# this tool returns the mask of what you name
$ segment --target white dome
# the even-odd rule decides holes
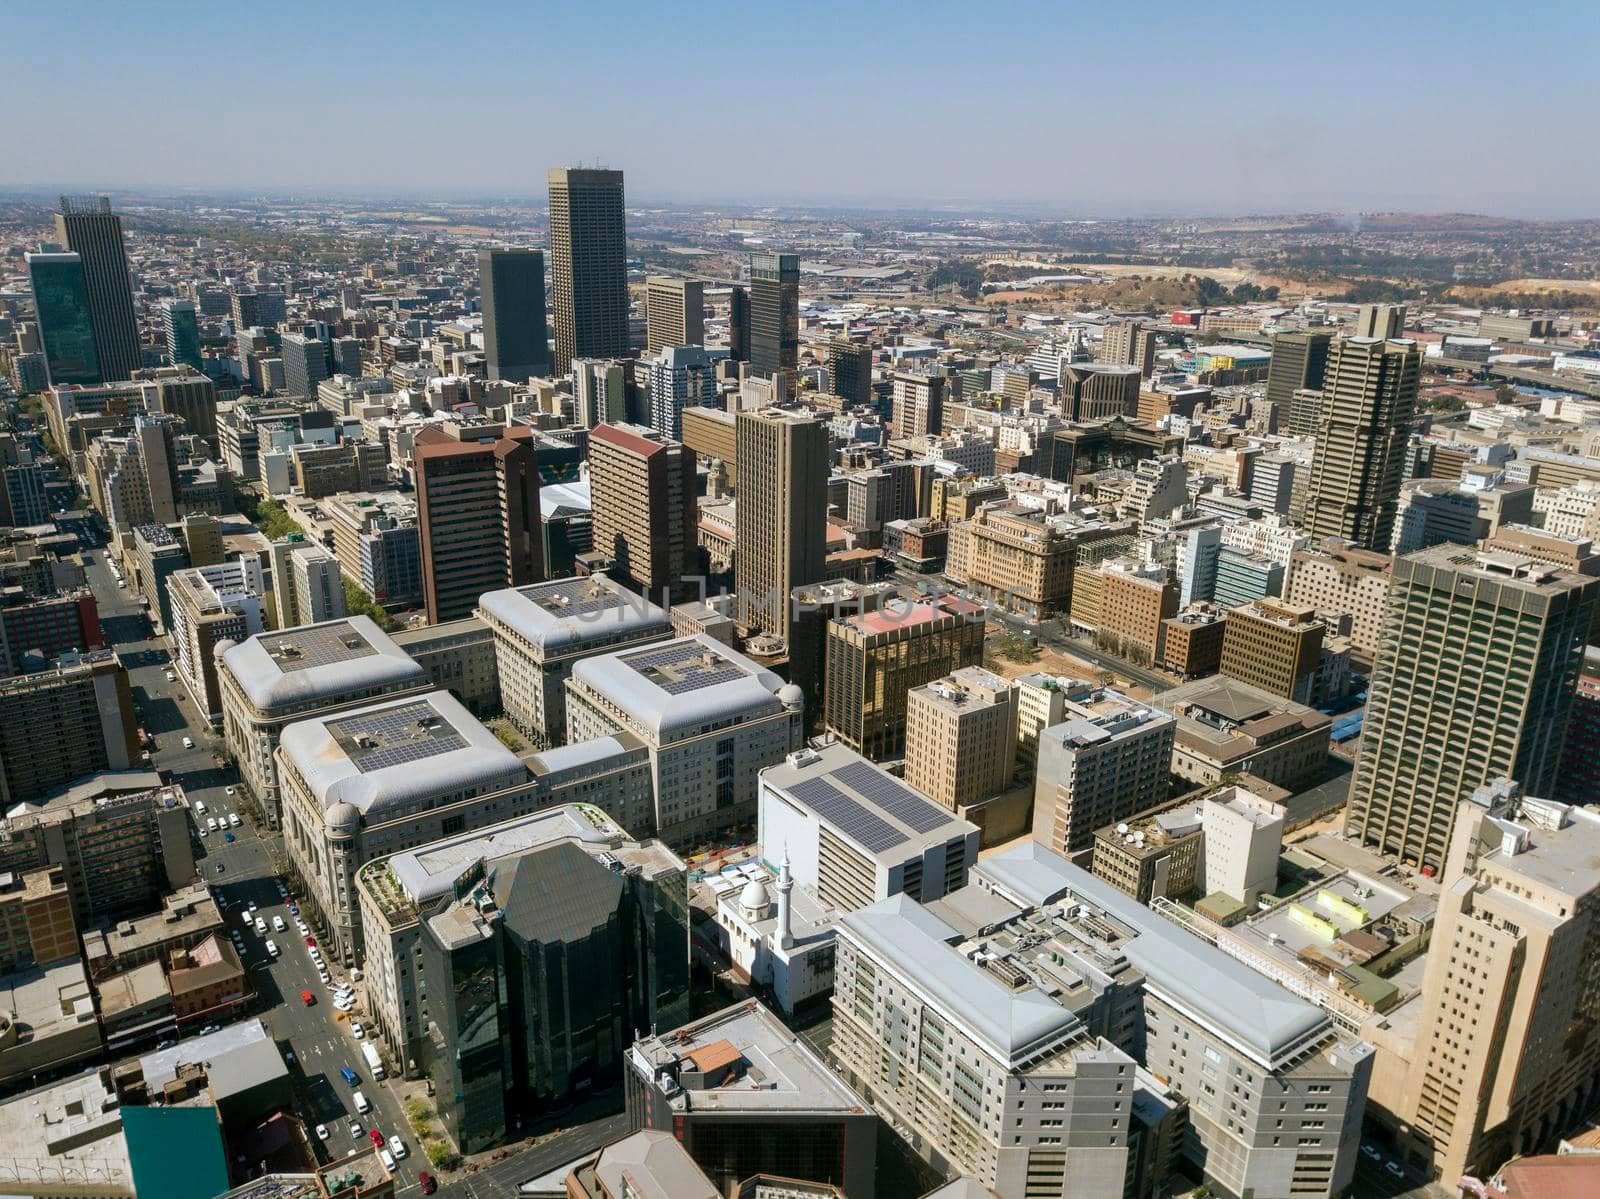
[[[764,913],[770,903],[769,893],[765,885],[760,880],[752,879],[742,890],[740,898],[740,907],[749,913]]]
[[[796,684],[790,683],[780,688],[777,693],[777,697],[784,705],[792,707],[800,707],[804,705],[805,699],[803,689]]]
[[[334,804],[325,813],[325,822],[328,832],[336,834],[353,832],[360,826],[360,811],[347,801]]]

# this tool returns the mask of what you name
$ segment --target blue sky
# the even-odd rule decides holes
[[[1192,214],[1375,209],[1452,210],[1540,216],[1600,216],[1600,156],[1592,152],[1600,111],[1600,0],[1387,4],[1141,3],[695,3],[255,3],[80,0],[71,7],[16,0],[0,4],[7,105],[0,137],[0,186],[44,184],[540,196],[547,166],[593,160],[626,170],[630,201],[848,202],[869,205],[1027,205],[1063,215]]]

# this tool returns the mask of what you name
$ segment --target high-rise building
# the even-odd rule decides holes
[[[1600,1027],[1587,1015],[1595,1000],[1593,979],[1600,948],[1600,869],[1600,818],[1593,809],[1526,797],[1515,783],[1500,778],[1474,791],[1455,813],[1418,1012],[1411,1027],[1418,1029],[1400,1096],[1375,1087],[1373,1097],[1396,1119],[1405,1163],[1422,1174],[1444,1178],[1489,1177],[1511,1157],[1539,1152],[1544,1142],[1574,1126],[1588,1109],[1600,1056]]]
[[[80,255],[70,253],[36,253],[26,255],[41,339],[50,384],[56,386],[75,384],[94,385],[105,381],[95,340],[91,304]]]
[[[855,342],[844,336],[829,340],[825,350],[829,392],[854,405],[869,405],[872,400],[872,350],[869,344]]]
[[[88,654],[63,657],[53,668],[0,679],[0,798],[8,811],[83,776],[109,770],[129,770],[136,766],[138,724],[126,669],[113,651],[101,650]]]
[[[907,692],[961,668],[982,664],[984,621],[952,597],[950,601],[887,605],[875,611],[837,616],[827,623],[824,657],[824,721],[844,743],[869,758],[880,760],[902,756],[906,743]]]
[[[1017,745],[1015,691],[1010,682],[979,666],[961,668],[930,684],[912,689],[907,695],[906,782],[952,812],[998,795],[1011,786]]]
[[[167,356],[173,366],[185,365],[200,371],[202,366],[197,311],[194,301],[179,299],[163,302],[161,309]]]
[[[204,438],[215,455],[218,449],[218,438],[215,385],[211,379],[192,371],[186,371],[180,374],[164,375],[155,381],[154,409],[181,418],[188,433]]]
[[[104,380],[127,380],[143,365],[130,276],[120,217],[111,210],[109,199],[103,196],[91,201],[76,200],[63,195],[55,221],[58,239],[81,259],[100,371]]]
[[[626,247],[623,173],[617,170],[556,168],[548,173],[552,287],[555,334],[554,375],[566,375],[574,358],[622,358],[628,353],[629,304],[626,279]]]
[[[579,427],[591,429],[601,423],[623,423],[627,418],[627,387],[623,364],[615,360],[601,359],[575,359],[571,365],[573,380],[575,420]]]
[[[719,396],[715,360],[704,348],[697,346],[673,346],[664,349],[649,362],[651,425],[658,432],[674,440],[682,438],[682,413],[689,407],[715,407]]]
[[[731,361],[748,363],[750,354],[750,311],[749,294],[746,288],[734,285],[730,289],[728,342]]]
[[[1303,390],[1321,392],[1332,336],[1331,331],[1309,330],[1286,330],[1274,334],[1271,345],[1271,357],[1268,368],[1266,399],[1278,408],[1279,418],[1292,436],[1315,436],[1315,407],[1310,408],[1308,421],[1306,405],[1296,406],[1295,393]]]
[[[1418,388],[1422,356],[1420,346],[1415,341],[1349,337],[1334,340],[1330,345],[1324,378],[1314,456],[1305,493],[1302,526],[1313,537],[1339,536],[1364,549],[1386,549],[1391,539]]]
[[[1060,402],[1063,415],[1071,422],[1088,422],[1106,420],[1120,416],[1130,418],[1137,414],[1141,376],[1139,368],[1132,365],[1105,363],[1078,363],[1062,365]]]
[[[1123,320],[1111,323],[1105,327],[1096,356],[1097,362],[1105,364],[1130,365],[1136,367],[1141,377],[1147,377],[1153,373],[1157,334],[1147,323],[1135,320]]]
[[[636,426],[601,424],[590,435],[588,452],[594,548],[613,562],[612,575],[657,602],[673,602],[691,595],[698,556],[695,455],[688,447],[659,433]]]
[[[1499,777],[1515,778],[1545,794],[1554,791],[1585,644],[1600,590],[1600,581],[1507,553],[1481,554],[1469,547],[1442,545],[1395,560],[1346,821],[1346,832],[1417,867],[1442,868],[1456,808],[1479,787]]]
[[[346,613],[346,602],[341,569],[337,558],[319,543],[309,542],[290,555],[298,623],[316,624],[343,618]]]
[[[216,728],[222,720],[222,702],[215,651],[223,643],[236,643],[264,631],[262,602],[266,591],[260,555],[252,553],[230,562],[179,570],[167,580],[172,616],[170,636],[174,649],[173,668],[195,706],[195,711]]]
[[[304,334],[284,333],[281,340],[281,356],[284,372],[284,391],[287,395],[305,400],[315,399],[320,384],[329,377],[328,363],[329,349],[328,343],[317,337]]]
[[[531,377],[541,377],[550,374],[550,354],[546,321],[545,268],[543,251],[525,248],[494,248],[480,250],[477,255],[486,365],[489,379],[524,383]]]
[[[1061,855],[1091,847],[1095,830],[1146,809],[1167,796],[1175,732],[1175,717],[1113,690],[1085,682],[1058,680],[1065,690],[1063,720],[1039,733],[1033,823],[1033,839]]]
[[[469,616],[484,592],[539,581],[544,576],[539,474],[531,427],[469,426],[433,425],[416,436],[413,452],[425,604],[430,624]]]
[[[770,408],[738,412],[736,433],[739,482],[734,564],[741,623],[781,637],[789,636],[789,599],[795,588],[822,580],[825,571],[827,488],[831,457],[829,427],[826,421],[805,410]]]
[[[1356,337],[1383,340],[1400,339],[1403,335],[1407,309],[1404,305],[1384,304],[1361,304],[1358,310],[1354,333]]]
[[[929,373],[912,371],[897,371],[893,378],[893,404],[892,413],[895,438],[903,438],[925,435],[937,435],[943,431],[943,413],[946,379],[942,376]]]
[[[1219,667],[1221,673],[1272,694],[1304,703],[1310,702],[1312,688],[1322,652],[1326,627],[1312,608],[1264,597],[1228,610]]]
[[[646,354],[652,358],[670,346],[704,346],[704,284],[699,280],[653,276],[647,280],[646,301],[647,334]]]
[[[773,378],[786,373],[791,377],[798,367],[798,322],[800,261],[798,253],[758,253],[751,256],[749,297],[750,329],[749,354],[750,373],[760,378]]]

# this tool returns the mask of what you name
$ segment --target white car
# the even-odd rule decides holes
[[[217,831],[218,827],[218,823],[215,817],[208,817],[207,819],[206,828],[210,831]]]
[[[182,744],[185,749],[194,749],[195,744],[192,738],[185,735],[182,739]]]
[[[325,1124],[318,1124],[315,1129],[317,1138],[321,1141],[325,1141],[329,1140],[329,1131]]]
[[[405,1144],[397,1134],[392,1134],[389,1139],[389,1147],[396,1160],[406,1158],[408,1151]]]
[[[176,682],[176,676],[174,672],[170,670],[168,670],[163,673],[167,682]]]
[[[349,1124],[349,1131],[352,1138],[361,1138],[363,1135],[363,1131],[359,1122],[352,1120]]]
[[[194,810],[202,816],[206,814],[208,810],[207,806],[203,800],[197,800],[194,806]]]
[[[364,1039],[365,1035],[364,1027],[358,1022],[353,1022],[351,1027],[354,1038],[359,1040]]]
[[[265,936],[268,930],[264,919],[257,917],[254,921],[254,928],[259,935]]]
[[[275,931],[280,932],[285,932],[287,927],[281,915],[274,915],[272,918],[272,924]]]
[[[206,826],[202,825],[197,825],[198,835],[203,838],[208,836],[208,830]]]
[[[336,1010],[342,1012],[347,1012],[353,1009],[354,1005],[354,1001],[350,999],[335,999],[334,1006]]]
[[[271,957],[276,958],[280,952],[275,942],[269,938],[265,943],[267,951]]]
[[[303,919],[296,918],[296,927],[303,937],[309,935],[309,927]]]
[[[319,973],[320,980],[326,985],[331,986],[331,977],[325,969],[321,969]]]
[[[308,952],[312,959],[319,962],[321,958],[320,949],[315,946],[308,947]]]
[[[240,827],[242,822],[237,813],[230,813],[227,818],[230,826],[236,828]]]

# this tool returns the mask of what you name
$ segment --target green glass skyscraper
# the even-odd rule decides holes
[[[26,255],[50,383],[54,385],[75,384],[97,384],[104,381],[96,348],[89,299],[80,256],[75,253],[37,253]]]
[[[105,381],[128,380],[143,364],[121,219],[111,208],[105,196],[85,201],[63,196],[55,220],[59,240],[81,259],[100,371]]]

